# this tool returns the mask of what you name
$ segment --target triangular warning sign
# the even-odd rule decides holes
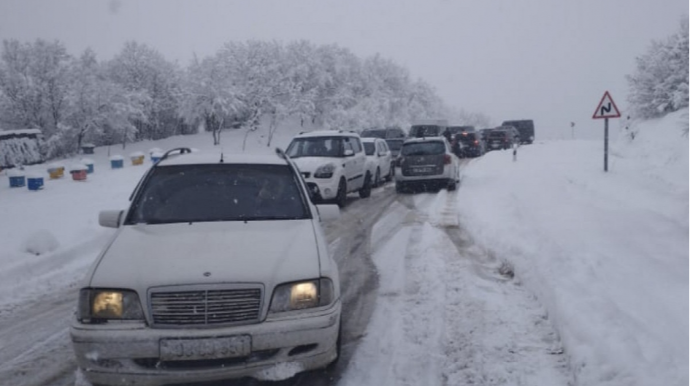
[[[606,91],[593,115],[592,119],[611,118],[620,118],[621,115],[613,100],[608,91]]]

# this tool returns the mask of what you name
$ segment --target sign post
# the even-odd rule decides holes
[[[595,111],[592,118],[595,119],[605,119],[604,146],[604,172],[608,171],[608,124],[609,118],[620,118],[621,115],[618,109],[608,91],[606,91]]]

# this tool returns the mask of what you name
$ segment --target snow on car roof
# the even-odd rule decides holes
[[[372,143],[377,141],[378,140],[383,141],[385,140],[381,138],[371,137],[364,137],[366,138],[361,138],[361,141],[364,142],[368,143],[370,142]]]
[[[198,153],[172,154],[157,164],[160,166],[198,164],[216,164],[220,163],[221,155],[220,151],[211,153]],[[272,155],[244,154],[226,154],[222,155],[223,159],[223,163],[230,164],[265,164],[284,165],[287,163],[276,154]]]
[[[334,137],[332,136],[352,137],[354,136],[359,137],[359,135],[355,132],[344,131],[334,130],[320,130],[314,131],[309,132],[301,133],[295,136],[295,138],[314,137],[320,137],[327,136]]]

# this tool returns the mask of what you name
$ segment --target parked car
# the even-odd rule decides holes
[[[396,191],[401,192],[414,185],[432,186],[440,186],[445,187],[449,190],[455,190],[459,179],[459,160],[452,152],[448,141],[442,137],[431,138],[422,138],[408,139],[403,145],[398,161],[399,166],[396,170]]]
[[[493,129],[489,128],[483,128],[478,131],[479,134],[482,141],[483,140],[485,144],[485,147],[488,141],[488,135],[491,131]]]
[[[99,225],[117,229],[109,242],[92,265],[80,290],[77,311],[70,332],[78,366],[90,383],[104,385],[142,385],[185,384],[244,377],[261,378],[261,372],[284,363],[296,364],[301,371],[328,366],[338,358],[340,350],[341,303],[338,268],[330,253],[319,221],[339,216],[336,205],[314,205],[309,199],[307,189],[296,167],[284,154],[258,156],[191,153],[190,149],[176,149],[184,154],[173,155],[169,152],[145,174],[134,192],[129,209],[100,212]]]
[[[463,145],[460,152],[460,157],[477,157],[482,156],[485,152],[485,147],[484,142],[480,137],[479,133],[475,132],[463,132],[456,135],[457,142]]]
[[[438,137],[442,136],[447,126],[447,122],[444,120],[430,120],[422,122],[416,123],[411,126],[408,137],[413,138]]]
[[[366,156],[364,152],[360,137],[357,133],[329,130],[327,131],[317,131],[299,134],[293,138],[286,152],[294,161],[305,180],[315,202],[335,202],[341,207],[345,207],[347,194],[351,192],[359,192],[360,198],[366,198],[370,196],[373,182],[373,175],[366,170]]]
[[[391,153],[393,159],[397,158],[404,142],[406,140],[403,138],[396,138],[394,139],[387,139],[385,140]]]
[[[373,176],[374,174],[373,186],[377,187],[381,185],[383,181],[391,181],[394,175],[393,158],[385,140],[378,138],[362,138],[362,142],[367,158],[367,169]]]
[[[405,131],[398,127],[388,127],[383,129],[375,128],[371,128],[363,130],[361,134],[360,133],[361,138],[379,138],[383,139],[394,138],[406,138],[406,134]]]
[[[520,144],[520,133],[515,127],[511,126],[502,126],[498,128],[501,129],[506,130],[512,135],[513,139],[514,144]]]
[[[515,127],[518,131],[520,135],[520,144],[533,144],[535,137],[535,129],[533,120],[511,120],[509,121],[504,121],[501,126],[511,126]]]
[[[493,129],[488,135],[487,146],[489,150],[508,149],[512,147],[515,141],[514,134],[508,130],[502,129]]]

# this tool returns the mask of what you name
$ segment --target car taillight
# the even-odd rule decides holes
[[[451,160],[451,156],[447,154],[445,154],[444,157],[444,165],[448,165],[451,164],[452,158]]]
[[[474,144],[478,144],[479,142],[480,141],[476,140],[475,139]]]

